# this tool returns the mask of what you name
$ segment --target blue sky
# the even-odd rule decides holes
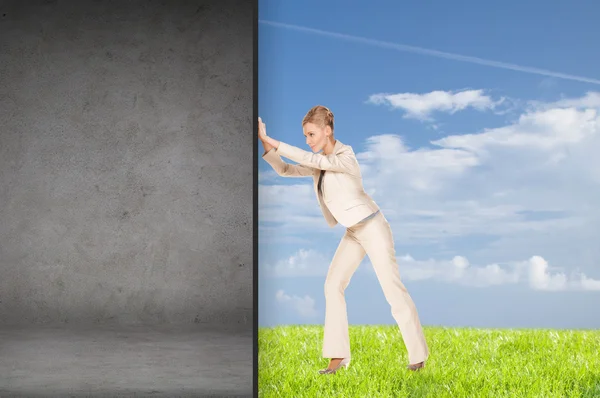
[[[381,207],[393,229],[401,276],[415,301],[424,325],[507,327],[600,328],[600,264],[600,156],[600,53],[595,50],[600,32],[595,16],[600,14],[600,5],[591,1],[554,4],[539,1],[484,4],[480,2],[370,2],[314,1],[292,2],[261,0],[259,4],[259,113],[272,137],[307,150],[300,123],[307,110],[318,104],[329,106],[336,116],[336,138],[353,147],[361,165],[365,189]],[[328,227],[320,213],[310,178],[278,178],[264,159],[259,162],[259,322],[262,327],[283,324],[322,324],[324,317],[323,285],[329,262],[345,229]],[[365,258],[346,291],[350,324],[394,324],[369,260]]]

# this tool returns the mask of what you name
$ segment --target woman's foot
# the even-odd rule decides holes
[[[350,359],[344,358],[332,358],[327,368],[319,371],[320,374],[334,374],[342,367],[346,367],[346,369],[349,365]]]
[[[423,362],[419,362],[421,363],[413,364],[409,364],[406,368],[412,371],[417,371],[421,369],[425,366],[425,363]]]

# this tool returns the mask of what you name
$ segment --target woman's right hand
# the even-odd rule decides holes
[[[259,116],[258,121],[258,133],[259,139],[264,142],[267,137],[266,129],[266,125],[265,124]]]
[[[261,118],[259,116],[258,123],[258,136],[260,141],[262,142],[265,152],[266,153],[273,149],[273,146],[268,143],[266,139],[267,136],[266,131],[266,125],[263,123]]]

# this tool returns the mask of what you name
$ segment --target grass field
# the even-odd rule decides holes
[[[393,326],[351,326],[352,361],[348,369],[343,369],[334,375],[319,375],[318,370],[327,366],[327,360],[321,359],[322,326],[286,326],[269,329],[259,329],[259,397],[335,397],[339,398],[410,397],[516,397],[564,398],[571,397],[600,397],[600,331],[526,330],[497,330],[424,327],[430,350],[430,357],[425,368],[418,372],[406,371],[407,357],[405,347],[397,328]]]

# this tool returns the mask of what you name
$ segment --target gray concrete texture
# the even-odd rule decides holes
[[[151,324],[232,325],[250,332],[252,328],[252,271],[253,251],[252,228],[253,154],[252,113],[253,1],[17,1],[0,1],[0,325],[79,324]]]
[[[53,397],[61,398],[76,397],[151,397],[155,398],[198,397],[252,397],[252,383],[252,337],[251,333],[224,333],[220,331],[200,331],[194,326],[156,326],[152,327],[93,325],[85,327],[80,326],[24,328],[8,327],[0,328],[0,397],[26,397],[30,398]]]

